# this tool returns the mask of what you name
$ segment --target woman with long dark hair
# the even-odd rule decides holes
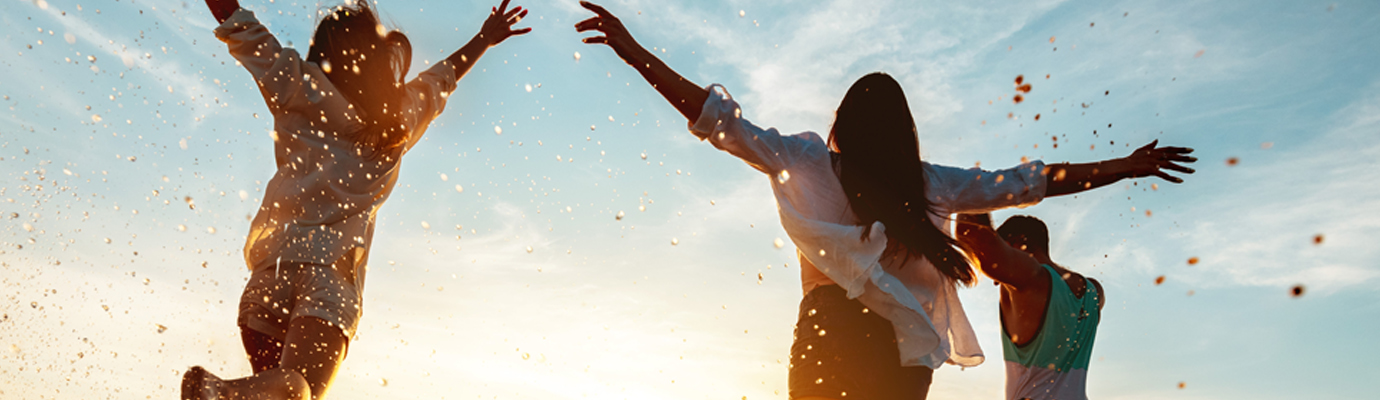
[[[528,12],[519,6],[507,11],[508,0],[490,11],[478,34],[456,52],[410,81],[405,79],[412,58],[410,41],[402,32],[386,28],[366,0],[351,0],[328,11],[319,23],[305,60],[295,49],[282,47],[269,30],[235,0],[206,0],[219,25],[215,36],[228,44],[231,55],[250,72],[274,117],[273,139],[277,169],[264,191],[263,201],[247,237],[244,252],[251,275],[240,301],[238,323],[254,374],[225,382],[199,366],[185,372],[181,386],[182,399],[322,399],[344,358],[362,313],[362,292],[376,213],[397,183],[401,158],[421,137],[430,123],[443,109],[456,84],[489,48],[531,29],[511,29]]]
[[[981,212],[1036,203],[1049,196],[1065,195],[1109,184],[1124,178],[1155,176],[1174,182],[1182,182],[1161,169],[1193,173],[1175,162],[1195,162],[1190,149],[1147,145],[1125,158],[1096,163],[1046,165],[1039,160],[1001,171],[953,168],[926,163],[920,159],[916,127],[900,85],[888,75],[876,72],[860,79],[846,92],[827,142],[812,131],[784,137],[774,129],[761,129],[743,118],[744,112],[721,85],[702,87],[688,81],[635,42],[619,19],[598,5],[582,2],[595,16],[576,24],[577,31],[596,31],[604,35],[584,38],[585,43],[608,45],[688,119],[692,133],[769,175],[785,230],[799,249],[804,293],[791,352],[789,386],[791,399],[925,399],[934,369],[946,363],[975,367],[984,359],[955,291],[958,284],[971,285],[976,278],[960,244],[946,233],[948,214]]]

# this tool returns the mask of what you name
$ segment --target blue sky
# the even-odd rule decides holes
[[[1180,186],[1154,180],[1128,182],[1020,210],[1050,223],[1054,260],[1102,281],[1109,299],[1093,357],[1088,394],[1100,398],[1366,398],[1380,352],[1366,334],[1380,328],[1380,251],[1373,245],[1380,219],[1369,214],[1380,202],[1380,81],[1380,6],[1372,2],[1076,1],[1007,2],[677,1],[607,1],[641,43],[697,84],[722,83],[742,102],[746,118],[788,132],[826,132],[838,101],[854,79],[881,70],[901,80],[918,123],[924,158],[942,164],[1003,169],[1026,158],[1078,162],[1118,157],[1151,140],[1196,148],[1198,172]],[[534,1],[524,25],[535,30],[491,50],[459,85],[446,110],[406,160],[398,187],[378,218],[362,324],[331,397],[785,399],[789,343],[800,293],[799,266],[777,219],[767,177],[687,134],[684,119],[607,48],[581,44],[571,25],[587,16],[574,1]],[[0,395],[20,398],[172,397],[182,370],[198,363],[225,377],[249,372],[234,324],[238,297],[247,275],[240,248],[272,167],[269,115],[248,75],[212,35],[213,19],[199,1],[125,0],[96,2],[8,0],[1,2],[0,115],[0,314]],[[474,35],[490,2],[383,0],[379,8],[412,38],[415,71],[441,59]],[[980,368],[937,370],[933,398],[999,398],[1002,382],[995,289],[986,280],[961,294],[989,360]],[[285,43],[303,46],[325,1],[245,1]],[[1017,74],[1034,88],[1020,105],[1010,101]],[[1307,288],[1302,298],[1288,295],[1294,284]]]

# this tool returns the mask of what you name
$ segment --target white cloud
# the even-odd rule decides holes
[[[1207,188],[1204,200],[1178,205],[1175,219],[1187,223],[1188,231],[1160,238],[1128,231],[1126,249],[1107,263],[1132,268],[1143,274],[1172,274],[1173,278],[1198,287],[1243,286],[1289,287],[1298,283],[1325,293],[1364,285],[1380,278],[1380,269],[1373,262],[1380,254],[1369,239],[1380,226],[1380,219],[1363,211],[1380,208],[1380,186],[1373,185],[1380,177],[1374,166],[1380,151],[1380,96],[1368,94],[1327,118],[1338,122],[1313,139],[1296,148],[1277,148],[1241,162],[1239,166],[1213,170],[1214,174],[1201,174],[1191,179]],[[1201,258],[1196,266],[1182,267],[1189,256]],[[1314,244],[1314,235],[1322,235],[1322,244]],[[1178,249],[1170,253],[1153,249]],[[1349,150],[1337,151],[1338,146]]]

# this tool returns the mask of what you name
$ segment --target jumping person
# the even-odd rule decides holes
[[[458,80],[466,74],[487,49],[531,29],[511,29],[528,12],[520,7],[507,10],[508,0],[492,9],[477,35],[457,51],[410,81],[405,80],[412,56],[408,36],[385,27],[367,1],[350,1],[329,11],[319,23],[305,59],[294,49],[282,47],[273,34],[236,0],[206,0],[207,5],[221,25],[215,30],[216,37],[229,45],[230,54],[250,72],[274,117],[273,137],[277,170],[267,187],[243,251],[252,274],[241,298],[238,324],[254,373],[249,377],[222,381],[201,367],[192,367],[182,376],[182,399],[320,399],[325,395],[343,359],[362,312],[362,291],[376,213],[396,185],[401,159],[443,109]]]
[[[685,79],[637,43],[617,17],[598,5],[580,3],[597,15],[575,24],[576,31],[597,31],[603,35],[583,38],[586,44],[605,44],[631,66],[688,120],[690,132],[739,158],[770,177],[783,226],[799,250],[804,293],[791,352],[789,395],[791,399],[925,399],[934,369],[947,362],[965,366],[977,365],[983,359],[976,339],[956,295],[956,283],[972,284],[974,277],[968,261],[942,227],[949,213],[981,212],[1036,203],[1045,197],[1074,193],[1134,177],[1157,176],[1173,182],[1182,182],[1161,169],[1192,173],[1174,162],[1193,162],[1189,148],[1156,148],[1154,142],[1133,152],[1129,157],[1096,163],[1044,165],[1040,160],[993,172],[933,165],[920,160],[916,127],[900,85],[886,74],[874,73],[861,78],[846,92],[827,141],[811,131],[785,137],[773,128],[764,130],[742,118],[746,114],[721,86],[702,87]]]
[[[989,215],[965,215],[959,216],[958,239],[972,249],[978,261],[978,269],[1000,285],[1000,311],[1003,351],[1006,373],[1006,398],[1012,400],[1085,400],[1088,368],[1101,310],[1106,301],[1101,283],[1057,264],[1050,259],[1048,229],[1040,219],[1020,215],[1009,218],[994,232]]]

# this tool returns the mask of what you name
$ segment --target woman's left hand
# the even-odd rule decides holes
[[[520,6],[515,7],[509,11],[507,8],[510,0],[503,0],[500,6],[492,9],[491,13],[484,22],[480,31],[480,35],[489,42],[490,47],[497,45],[510,37],[525,34],[531,31],[532,28],[512,29],[512,27],[527,15],[528,11]]]
[[[633,60],[634,52],[642,49],[619,19],[601,6],[583,0],[579,4],[597,15],[579,22],[575,26],[578,32],[595,31],[603,34],[603,36],[585,37],[582,42],[588,44],[605,44],[614,50],[624,61],[635,65]]]

